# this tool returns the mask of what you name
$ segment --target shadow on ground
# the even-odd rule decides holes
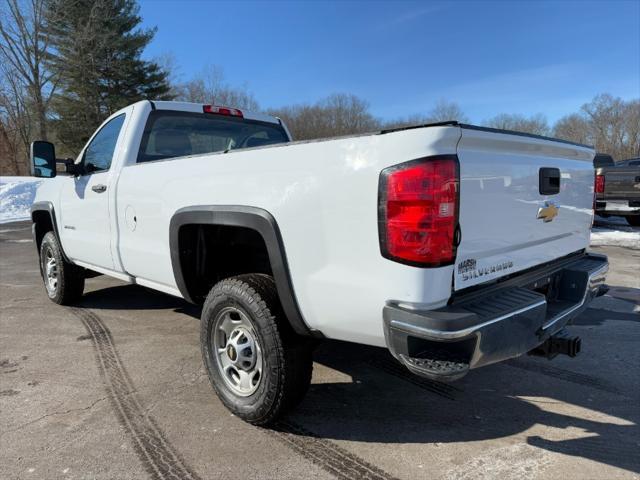
[[[169,309],[198,319],[200,318],[201,309],[199,306],[190,304],[179,298],[168,295],[136,285],[130,285],[127,284],[114,286],[92,291],[85,293],[79,306],[98,310],[165,310]]]
[[[554,440],[535,435],[526,436],[527,444],[551,451],[588,459],[640,473],[640,460],[638,456],[640,411],[632,405],[638,400],[627,397],[601,378],[585,374],[562,371],[544,359],[526,357],[474,371],[462,381],[448,385],[413,378],[410,374],[392,367],[395,362],[385,350],[329,341],[316,352],[315,361],[351,377],[351,383],[313,384],[300,410],[291,416],[319,436],[343,440],[390,443],[452,443],[487,440],[523,434],[533,427],[541,426],[564,430],[561,434],[553,433]]]
[[[543,359],[525,357],[474,371],[460,382],[444,384],[415,377],[406,371],[383,349],[327,340],[315,352],[316,375],[305,400],[288,420],[302,426],[319,438],[391,444],[396,443],[454,443],[495,439],[516,435],[524,437],[529,445],[545,450],[587,459],[640,473],[640,440],[638,400],[610,382],[605,370],[582,372],[579,360],[572,364],[571,372]],[[198,319],[201,309],[181,300],[139,287],[126,285],[111,287],[86,293],[81,306],[99,311],[112,309],[143,310],[169,309]],[[601,326],[605,319],[638,322],[638,314],[588,309],[575,325]],[[538,432],[542,426],[553,438],[527,433],[530,428]],[[595,351],[605,364],[607,352]],[[338,375],[328,374],[323,366],[336,371]]]

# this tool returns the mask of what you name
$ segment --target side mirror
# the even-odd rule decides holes
[[[56,176],[56,165],[55,148],[52,143],[45,141],[34,141],[31,145],[30,151],[31,161],[31,174],[36,177],[45,178],[52,178]]]

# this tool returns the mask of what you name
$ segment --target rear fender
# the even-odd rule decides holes
[[[170,244],[171,260],[176,284],[185,300],[196,303],[190,292],[183,272],[179,241],[179,233],[182,226],[189,225],[222,225],[248,228],[257,231],[261,236],[267,249],[271,269],[276,285],[279,298],[286,316],[295,332],[301,335],[323,337],[320,332],[309,328],[304,321],[295,294],[288,267],[283,243],[277,223],[270,213],[260,208],[243,206],[212,206],[202,205],[182,208],[175,213],[171,219],[170,226]]]

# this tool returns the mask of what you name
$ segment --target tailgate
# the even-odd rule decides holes
[[[640,199],[640,167],[609,167],[604,169],[605,181],[604,199],[615,199],[636,200]]]
[[[594,152],[591,148],[538,137],[475,128],[463,127],[457,152],[460,163],[460,214],[461,242],[458,248],[454,276],[454,289],[459,290],[503,277],[553,260],[586,248],[589,244],[592,216],[594,171],[592,163]],[[558,194],[540,194],[541,168],[544,175],[559,173],[560,182]]]

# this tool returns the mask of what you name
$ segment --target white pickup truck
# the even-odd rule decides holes
[[[575,356],[581,341],[562,330],[596,295],[604,293],[607,258],[587,252],[593,216],[594,189],[593,148],[557,140],[448,122],[324,140],[294,142],[279,118],[222,107],[189,103],[141,101],[114,114],[101,125],[75,161],[62,161],[66,175],[56,175],[55,149],[49,142],[32,144],[33,175],[52,178],[41,183],[32,210],[33,230],[46,292],[53,302],[66,305],[81,300],[85,278],[100,273],[202,304],[201,351],[213,387],[228,409],[250,423],[266,425],[300,401],[310,384],[314,339],[328,338],[385,347],[412,372],[437,380],[453,380],[478,367],[528,353],[552,357],[559,353]]]

